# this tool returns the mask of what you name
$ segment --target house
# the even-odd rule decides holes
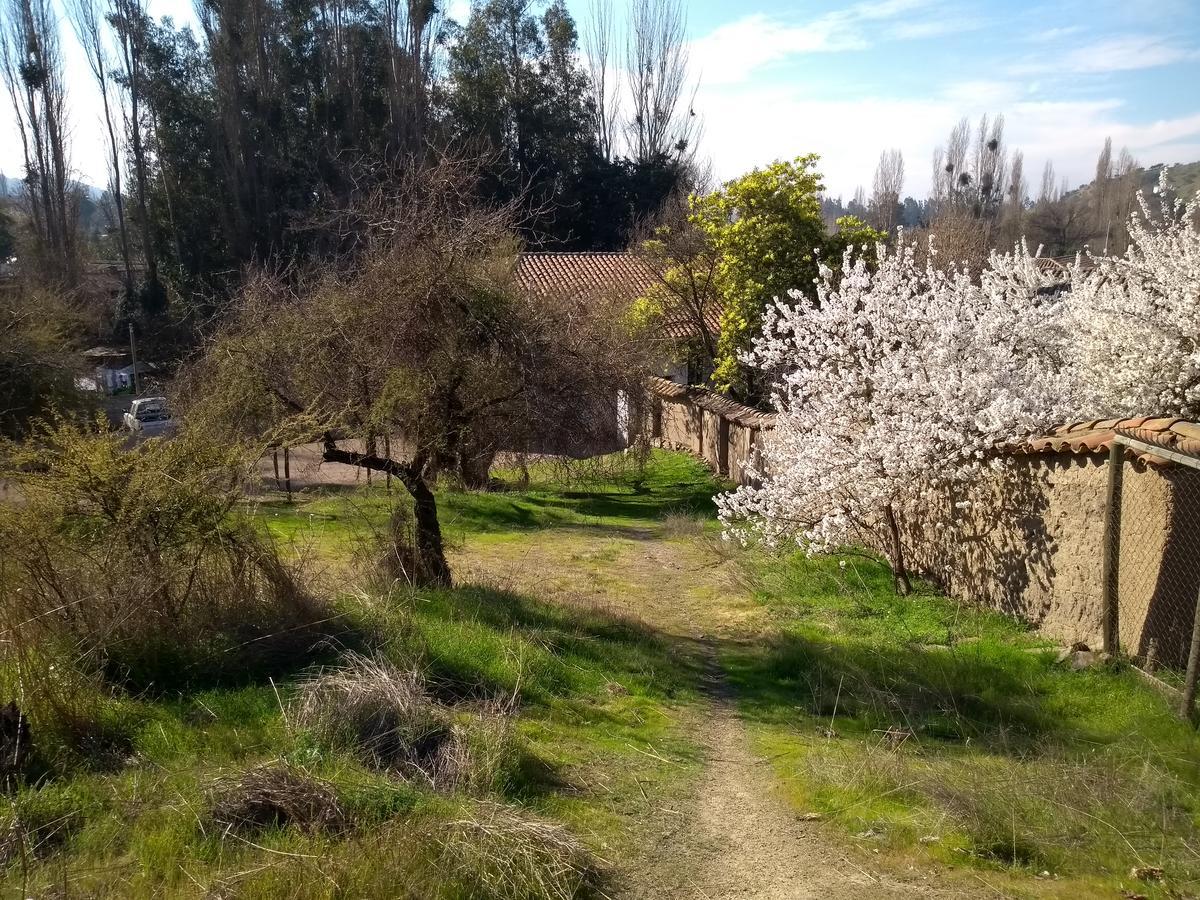
[[[80,388],[110,395],[134,391],[135,385],[134,368],[129,351],[109,346],[96,346],[82,353],[92,375],[79,379]],[[158,374],[161,368],[156,364],[139,360],[137,364],[137,376],[144,378]]]
[[[647,295],[661,279],[653,267],[637,254],[625,252],[527,252],[518,257],[515,273],[518,284],[525,290],[545,297],[566,301],[585,301],[590,297],[603,297],[625,302],[630,306]],[[670,308],[665,311],[661,324],[662,352],[660,373],[669,380],[684,385],[704,382],[711,371],[711,361],[698,349],[706,336],[713,343],[720,328],[719,309],[707,309],[702,321],[680,308]]]

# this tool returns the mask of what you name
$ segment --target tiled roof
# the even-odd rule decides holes
[[[1027,439],[1013,446],[1012,452],[1023,454],[1052,454],[1056,453],[1089,454],[1107,454],[1118,432],[1143,442],[1177,453],[1200,456],[1200,424],[1177,418],[1159,417],[1135,417],[1074,423],[1056,428],[1048,434]],[[1169,459],[1129,448],[1126,457],[1150,465],[1169,464]]]
[[[655,272],[636,254],[621,252],[529,252],[521,255],[517,261],[516,274],[518,282],[524,289],[548,298],[585,300],[590,297],[603,296],[630,304],[644,296],[656,281]],[[666,310],[662,331],[668,339],[683,341],[695,336],[697,330],[690,318],[678,310]],[[719,330],[719,313],[714,309],[706,323],[710,334],[715,335]]]
[[[654,376],[647,379],[647,388],[653,394],[662,398],[681,402],[688,401],[699,407],[719,414],[730,421],[743,426],[765,429],[773,428],[776,415],[745,406],[703,387],[681,385],[664,378]]]

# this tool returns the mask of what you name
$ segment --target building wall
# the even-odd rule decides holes
[[[1015,456],[1009,475],[994,480],[985,500],[962,512],[948,500],[931,522],[950,515],[959,527],[938,532],[908,530],[914,568],[942,585],[951,596],[990,607],[1018,617],[1066,643],[1079,640],[1098,647],[1101,637],[1102,580],[1108,471],[1103,455]],[[1153,637],[1160,660],[1179,665],[1186,655],[1200,574],[1200,474],[1185,470],[1138,467],[1125,465],[1119,581],[1120,637],[1124,651],[1144,656]]]

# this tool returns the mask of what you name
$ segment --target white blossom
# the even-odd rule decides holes
[[[1093,257],[1090,271],[1077,271],[1073,280],[1072,298],[1081,394],[1092,418],[1133,415],[1175,415],[1193,418],[1200,414],[1200,231],[1196,226],[1200,212],[1200,194],[1189,202],[1161,200],[1159,216],[1155,216],[1145,198],[1139,195],[1140,214],[1133,215],[1130,227],[1131,246],[1123,256]],[[1165,198],[1168,194],[1164,169],[1157,192]]]
[[[893,251],[879,245],[877,269],[847,251],[841,274],[823,266],[815,305],[798,296],[774,303],[765,316],[763,332],[744,362],[775,374],[777,423],[762,444],[755,482],[719,499],[721,517],[730,533],[740,539],[793,540],[812,553],[852,544],[875,548],[899,567],[901,526],[916,524],[938,490],[973,482],[998,444],[1062,418],[1068,411],[1072,394],[1069,378],[1052,354],[1057,344],[1046,337],[1061,333],[1065,304],[1054,295],[1055,275],[1044,272],[1023,246],[1008,256],[995,256],[980,283],[959,269],[948,273],[918,263],[912,245]]]
[[[1127,415],[1200,416],[1200,194],[1188,204],[1163,200],[1157,218],[1139,194],[1140,213],[1131,219],[1131,246],[1123,256],[1077,258],[1073,266],[1047,266],[1022,243],[1009,254],[994,253],[977,280],[960,268],[946,272],[917,264],[913,246],[877,247],[877,269],[848,249],[840,274],[821,264],[815,305],[797,294],[768,308],[761,335],[743,361],[775,376],[777,425],[764,439],[751,483],[717,500],[727,536],[741,540],[794,541],[809,552],[825,552],[847,545],[866,546],[888,557],[904,586],[902,559],[906,531],[929,529],[946,534],[973,504],[965,498],[984,476],[995,477],[1006,465],[1001,446],[1060,423]],[[1165,173],[1156,192],[1167,197]]]

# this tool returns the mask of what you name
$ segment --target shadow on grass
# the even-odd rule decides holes
[[[828,638],[793,632],[727,650],[726,664],[745,713],[754,720],[777,725],[794,722],[797,709],[843,734],[864,737],[891,733],[958,744],[974,740],[993,750],[1022,755],[1046,736],[1061,733],[1065,727],[1041,682],[1047,664],[1036,656],[981,642],[939,649]]]
[[[532,702],[549,702],[552,698],[593,697],[613,692],[633,693],[657,699],[669,699],[695,690],[701,667],[693,647],[686,647],[639,621],[599,607],[554,605],[509,591],[470,585],[453,590],[412,595],[413,625],[410,652],[418,654],[427,667],[430,680],[451,697],[496,696],[515,693]]]

